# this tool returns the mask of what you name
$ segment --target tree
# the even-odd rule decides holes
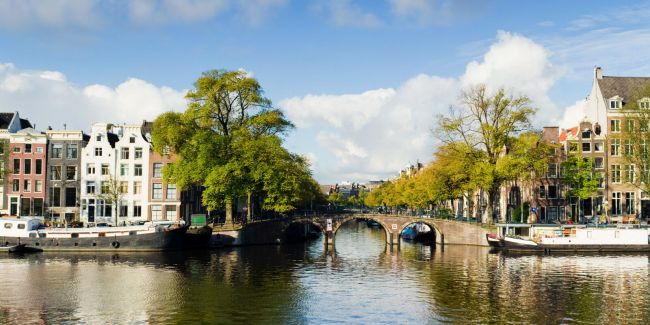
[[[241,71],[212,70],[204,73],[195,83],[195,89],[189,91],[186,97],[189,101],[188,109],[183,113],[167,112],[155,119],[152,135],[154,151],[162,152],[170,150],[177,154],[178,159],[163,169],[165,179],[172,179],[182,190],[194,184],[204,187],[202,202],[209,210],[225,209],[227,223],[232,222],[232,206],[235,199],[247,196],[249,215],[252,211],[252,197],[256,196],[262,199],[264,209],[282,213],[292,210],[302,198],[305,189],[312,191],[314,186],[307,186],[312,180],[308,164],[302,157],[291,153],[282,147],[282,136],[294,126],[286,119],[281,111],[272,107],[270,100],[263,96],[263,90],[258,81]]]
[[[124,193],[121,187],[120,181],[109,172],[109,178],[105,181],[101,181],[100,192],[99,198],[105,201],[110,204],[113,209],[114,213],[114,222],[115,226],[118,226],[118,218],[120,206],[122,202],[122,198]]]
[[[566,192],[567,199],[574,197],[578,199],[578,215],[581,216],[581,200],[590,199],[598,190],[598,180],[593,177],[593,157],[582,157],[582,152],[577,153],[570,153],[565,161],[561,164],[562,172],[562,182],[567,185],[568,190]],[[577,222],[580,220],[573,220]]]
[[[530,101],[527,96],[514,97],[506,94],[504,90],[500,89],[493,95],[489,95],[484,84],[469,89],[461,93],[461,100],[464,105],[459,109],[452,108],[450,116],[440,116],[439,134],[440,140],[447,144],[461,143],[473,149],[480,150],[482,154],[475,156],[474,168],[479,168],[482,175],[479,179],[478,185],[487,191],[487,206],[482,217],[483,222],[491,223],[494,216],[494,207],[500,186],[509,179],[509,175],[505,175],[502,169],[497,167],[502,159],[508,154],[507,149],[512,146],[514,137],[521,132],[530,128],[530,120],[536,110],[530,106]]]
[[[625,112],[625,120],[623,124],[623,132],[619,135],[612,135],[609,141],[620,141],[622,145],[622,152],[626,165],[626,172],[623,179],[646,193],[650,193],[650,157],[648,146],[650,143],[650,134],[648,127],[650,124],[650,84],[637,88],[633,97],[627,100],[623,108]]]

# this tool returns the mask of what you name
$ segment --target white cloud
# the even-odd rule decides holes
[[[353,4],[351,0],[320,0],[314,7],[315,10],[320,13],[325,13],[336,26],[346,26],[366,28],[377,27],[383,24],[381,20],[374,14],[363,10],[360,6]]]
[[[389,0],[392,9],[395,14],[400,17],[412,20],[421,25],[438,24],[446,24],[456,20],[474,16],[484,13],[490,4],[490,1],[478,0]]]
[[[59,28],[70,27],[93,27],[101,20],[96,10],[98,10],[98,0],[51,0],[47,1],[35,0],[2,0],[0,3],[0,27],[7,28],[23,28],[35,26],[39,26]]]
[[[462,88],[478,83],[486,83],[491,90],[503,87],[517,95],[527,94],[539,108],[538,119],[554,124],[559,122],[562,112],[548,97],[548,92],[565,70],[550,64],[550,52],[540,45],[521,35],[499,32],[496,41],[480,60],[468,63],[464,74],[455,78],[447,78],[421,74],[410,79],[396,89],[391,88],[371,90],[358,94],[332,95],[309,95],[282,100],[279,104],[298,126],[297,137],[313,133],[320,150],[309,149],[320,154],[317,161],[317,177],[324,181],[335,181],[341,179],[363,181],[373,178],[384,178],[393,175],[408,163],[430,160],[436,144],[431,130],[436,126],[436,115],[447,113],[450,106],[458,104],[458,94]],[[310,143],[312,139],[303,139]]]
[[[587,112],[588,104],[586,100],[579,100],[574,104],[566,108],[564,111],[562,118],[557,125],[562,128],[571,128],[576,126],[587,117]]]
[[[44,129],[49,125],[60,129],[64,123],[70,128],[87,130],[93,122],[103,121],[118,123],[140,123],[145,119],[151,120],[161,113],[170,110],[180,111],[185,109],[186,103],[184,97],[185,91],[180,91],[167,87],[158,87],[140,79],[130,78],[114,88],[99,84],[81,87],[68,82],[64,74],[56,71],[34,71],[22,70],[9,63],[0,64],[0,106],[5,112],[19,111],[23,118],[27,118],[40,129]]]
[[[130,1],[128,5],[130,18],[137,23],[156,23],[179,22],[189,22],[207,20],[226,10],[229,5],[229,1],[225,0],[139,0],[137,1]]]

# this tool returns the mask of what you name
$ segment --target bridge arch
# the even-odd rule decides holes
[[[430,227],[433,232],[435,237],[434,237],[436,241],[440,238],[442,238],[443,232],[441,232],[439,228],[432,219],[428,218],[418,218],[416,219],[411,219],[403,223],[398,230],[397,229],[400,238],[403,231],[408,227],[415,224],[420,223],[424,224]]]
[[[360,219],[371,220],[376,222],[380,224],[385,233],[386,237],[386,241],[389,242],[391,238],[390,226],[382,219],[372,215],[349,215],[341,219],[337,220],[337,222],[333,223],[332,236],[332,242],[334,241],[336,234],[342,225],[346,223],[351,221]]]

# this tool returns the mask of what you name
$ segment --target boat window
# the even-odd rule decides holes
[[[22,224],[18,224],[17,227],[19,229],[25,229],[26,225],[25,227],[25,224],[21,223]]]
[[[4,226],[5,229],[11,229],[12,227],[12,223],[5,223]]]

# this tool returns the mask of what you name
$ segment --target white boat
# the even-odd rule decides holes
[[[600,227],[581,225],[553,225],[519,224],[497,224],[498,231],[496,235],[486,235],[487,243],[492,247],[498,249],[517,251],[540,251],[549,253],[554,251],[587,252],[628,252],[650,251],[650,229],[646,227],[627,225]]]
[[[156,225],[150,222],[142,225],[119,227],[64,228],[45,228],[40,219],[33,217],[22,217],[20,218],[0,218],[0,245],[5,247],[21,245],[27,248],[35,248],[47,251],[114,251],[118,250],[127,251],[153,251],[170,250],[183,248],[184,237],[188,227],[179,225]]]

